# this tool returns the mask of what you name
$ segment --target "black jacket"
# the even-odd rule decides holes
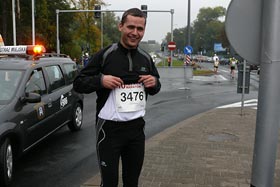
[[[161,85],[158,72],[149,54],[139,48],[130,50],[124,48],[119,42],[114,49],[107,54],[106,53],[107,50],[111,50],[113,48],[110,46],[106,47],[95,54],[91,58],[87,66],[83,68],[79,74],[75,79],[73,84],[75,92],[82,93],[91,93],[96,91],[97,95],[97,116],[104,105],[109,95],[111,90],[103,87],[101,80],[103,75],[112,75],[120,78],[126,83],[134,83],[138,81],[139,75],[152,75],[157,78],[157,83],[155,87],[151,88],[145,89],[146,94],[153,95],[160,91]],[[128,55],[130,52],[130,56]]]

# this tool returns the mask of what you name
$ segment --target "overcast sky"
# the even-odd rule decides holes
[[[174,9],[173,22],[173,29],[186,27],[188,18],[188,0],[102,0],[109,6],[105,7],[105,6],[101,9],[116,10],[125,10],[134,7],[140,8],[142,4],[148,6],[148,10],[167,11]],[[143,39],[144,41],[151,40],[155,40],[160,43],[161,43],[167,33],[167,32],[171,32],[171,12],[148,12],[148,17],[145,35]],[[200,8],[205,7],[212,7],[222,6],[227,8],[231,0],[191,0],[191,24],[195,20]],[[115,13],[120,17],[123,13]]]

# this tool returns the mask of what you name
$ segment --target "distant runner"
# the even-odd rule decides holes
[[[215,53],[213,57],[214,67],[214,72],[216,75],[218,70],[219,64],[219,58]]]
[[[235,70],[237,62],[237,58],[236,60],[234,57],[230,59],[230,71],[231,69],[230,74],[232,79],[234,79],[235,74]]]

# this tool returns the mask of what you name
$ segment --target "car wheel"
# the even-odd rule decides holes
[[[83,110],[81,106],[81,104],[77,103],[73,111],[72,118],[73,119],[69,122],[68,127],[71,131],[77,131],[81,129],[83,117]]]
[[[9,139],[5,139],[0,148],[0,186],[4,186],[5,187],[10,185],[12,181],[13,175],[13,169],[14,165],[13,160],[14,162],[12,145]]]

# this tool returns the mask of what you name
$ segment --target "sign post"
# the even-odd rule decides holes
[[[188,90],[189,90],[191,89],[186,86],[186,78],[187,80],[186,75],[186,66],[188,62],[189,64],[191,60],[190,56],[191,52],[192,54],[193,48],[189,45],[183,48],[185,49],[183,50],[185,55],[184,70],[184,83],[185,87],[181,89]]]
[[[171,40],[168,44],[168,46],[167,46],[170,51],[171,51],[170,56],[170,62],[171,60],[170,65],[172,68],[173,60],[173,50],[177,49],[176,48],[176,43],[172,41]]]

